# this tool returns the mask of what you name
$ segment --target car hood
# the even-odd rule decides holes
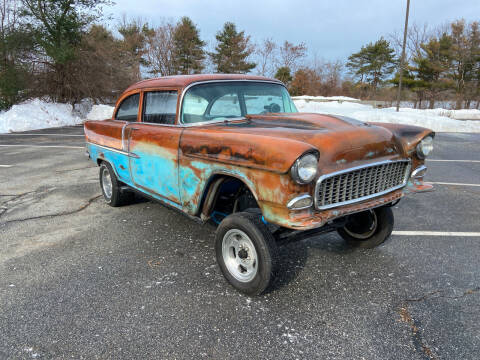
[[[180,146],[183,155],[207,158],[214,160],[285,173],[298,157],[307,151],[318,151],[320,155],[319,165],[324,171],[333,170],[359,165],[381,158],[399,158],[407,156],[401,143],[390,130],[382,126],[370,124],[346,117],[304,113],[264,115],[248,115],[246,119],[195,126],[185,128]]]

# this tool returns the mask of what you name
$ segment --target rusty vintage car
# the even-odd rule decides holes
[[[112,118],[104,121],[88,121],[84,125],[88,155],[100,168],[100,184],[106,202],[113,207],[128,203],[135,192],[158,201],[199,221],[217,224],[215,246],[218,264],[226,279],[238,290],[250,295],[261,294],[272,281],[279,264],[278,244],[329,231],[337,231],[349,245],[368,248],[379,245],[390,236],[394,222],[392,208],[405,194],[430,190],[432,186],[423,182],[425,171],[424,159],[432,150],[434,133],[426,128],[380,123],[366,123],[347,117],[298,112],[284,85],[277,80],[256,76],[215,74],[210,75],[173,76],[142,81],[130,86],[118,99]]]

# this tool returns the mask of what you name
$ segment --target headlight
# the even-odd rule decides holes
[[[420,159],[424,159],[425,158],[432,152],[433,148],[433,137],[431,136],[427,136],[419,142],[416,148],[417,154]]]
[[[304,155],[297,159],[291,169],[291,174],[293,178],[297,183],[302,184],[306,184],[312,181],[315,177],[317,173],[318,161],[318,157],[311,153],[307,153],[309,154]]]

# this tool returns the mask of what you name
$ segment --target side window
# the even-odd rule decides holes
[[[233,93],[234,94],[227,94],[222,96],[216,100],[211,107],[210,112],[210,116],[241,116],[241,110],[239,100],[237,94]]]
[[[137,121],[137,116],[139,104],[139,100],[140,94],[137,93],[130,96],[123,100],[118,109],[115,118],[116,120],[133,121]]]
[[[144,99],[143,122],[163,124],[174,124],[175,120],[177,103],[177,91],[156,91],[152,92],[146,92],[144,95]]]

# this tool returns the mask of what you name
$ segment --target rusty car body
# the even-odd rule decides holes
[[[225,221],[231,214],[249,212],[248,218],[256,216],[272,236],[273,242],[298,236],[303,232],[320,232],[343,227],[349,216],[389,207],[408,193],[432,190],[431,186],[422,182],[426,169],[421,145],[429,151],[434,134],[431,130],[419,127],[381,123],[366,123],[345,117],[308,113],[298,113],[283,84],[276,80],[257,76],[216,74],[208,75],[173,76],[142,81],[129,87],[118,99],[112,118],[102,121],[87,121],[84,125],[88,155],[98,166],[105,163],[103,185],[112,180],[119,197],[133,190],[178,210],[201,222],[212,220],[217,223]],[[257,245],[253,240],[233,249],[234,265],[242,269],[242,262],[249,260],[249,254],[237,252]],[[240,275],[229,280],[238,290],[253,294],[262,292],[270,280],[253,290],[243,283]],[[298,178],[299,161],[311,162],[316,158],[316,171],[306,166],[300,170],[314,176],[308,182]],[[256,275],[260,273],[261,258],[257,248]],[[381,236],[388,238],[391,230]],[[268,271],[274,272],[274,263]]]

